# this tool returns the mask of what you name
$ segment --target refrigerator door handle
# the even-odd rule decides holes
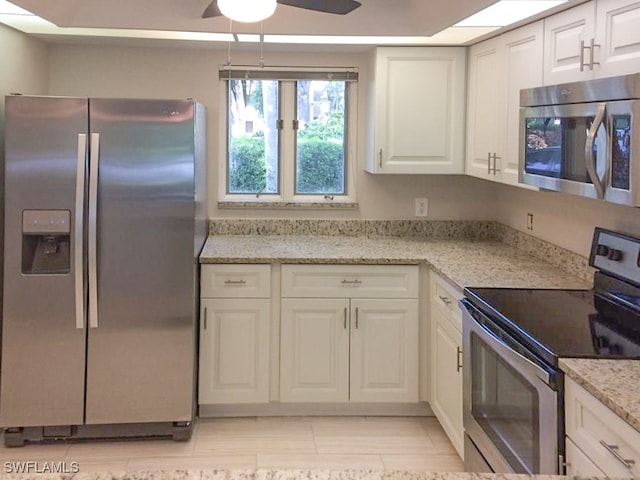
[[[98,328],[98,315],[97,272],[97,204],[98,182],[98,170],[99,158],[100,136],[96,133],[91,133],[91,140],[90,164],[89,181],[89,201],[88,224],[88,269],[89,291],[89,328]]]
[[[77,157],[76,185],[75,198],[74,242],[74,259],[75,293],[76,329],[83,329],[85,326],[85,308],[84,289],[83,266],[83,235],[84,211],[85,161],[86,163],[87,134],[78,134]]]

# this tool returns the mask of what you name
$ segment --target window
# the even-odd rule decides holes
[[[352,149],[355,144],[355,82],[358,74],[352,71],[329,72],[307,71],[298,72],[265,70],[251,71],[226,68],[220,71],[227,106],[224,123],[226,142],[221,149],[222,158],[227,158],[221,169],[221,201],[252,202],[300,203],[335,202],[350,203],[355,201],[353,166],[355,155]]]

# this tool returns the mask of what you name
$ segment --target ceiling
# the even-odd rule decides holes
[[[61,29],[57,29],[57,35],[73,34],[80,35],[91,35],[86,29],[120,29],[165,32],[178,32],[252,34],[259,39],[261,34],[268,35],[340,36],[354,39],[365,36],[383,37],[403,37],[408,44],[422,43],[459,44],[465,43],[468,39],[456,40],[446,35],[431,37],[440,41],[429,42],[426,38],[444,30],[461,20],[492,4],[497,0],[361,0],[362,6],[345,16],[315,12],[278,4],[275,14],[263,22],[251,24],[232,23],[224,17],[202,19],[201,15],[211,0],[9,0],[14,4],[50,22]],[[34,27],[24,28],[4,22],[28,33],[45,37],[51,33]],[[468,32],[467,37],[475,38],[496,28]],[[379,44],[384,42],[372,40],[365,43]],[[109,36],[108,30],[99,36]],[[412,42],[410,37],[422,37]],[[580,0],[571,0],[568,4],[576,3]]]

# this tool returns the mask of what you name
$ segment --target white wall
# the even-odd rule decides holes
[[[47,93],[48,75],[48,50],[46,44],[23,34],[0,23],[0,148],[0,161],[4,157],[4,97],[11,93],[34,94],[40,95]]]
[[[494,196],[492,186],[476,179],[462,176],[375,176],[364,172],[364,168],[367,68],[369,55],[357,53],[340,54],[302,53],[273,53],[266,48],[264,54],[266,65],[312,65],[355,66],[360,68],[361,79],[359,83],[357,196],[360,206],[359,210],[298,210],[230,209],[222,210],[217,208],[218,188],[217,184],[220,101],[218,77],[218,67],[227,61],[227,50],[151,48],[125,48],[109,46],[85,46],[53,45],[51,48],[49,94],[80,96],[194,98],[208,107],[209,169],[209,217],[214,218],[226,217],[319,218],[407,219],[413,218],[415,197],[429,198],[430,219],[488,219],[493,215],[492,205]],[[260,56],[257,45],[254,51],[239,53],[232,50],[232,63],[237,64],[256,64]]]
[[[428,197],[431,219],[494,219],[526,233],[526,213],[534,213],[534,231],[528,233],[586,256],[588,252],[594,225],[640,234],[640,209],[629,208],[556,193],[538,193],[462,176],[372,175],[364,172],[364,151],[368,62],[369,54],[272,53],[267,49],[264,53],[266,64],[360,66],[357,190],[360,207],[357,211],[232,209],[222,210],[217,208],[218,186],[216,179],[218,170],[219,104],[218,66],[226,61],[226,51],[199,49],[155,48],[132,48],[108,46],[86,46],[54,45],[50,48],[49,94],[91,96],[196,98],[208,107],[209,167],[209,214],[211,218],[223,217],[408,219],[413,217],[414,197]],[[232,51],[233,64],[257,63],[259,51],[239,53]]]
[[[599,226],[640,236],[640,209],[613,204],[555,192],[537,192],[509,186],[496,185],[499,200],[494,218],[503,223],[588,257],[594,228]],[[527,212],[534,214],[533,232],[527,232],[526,227]]]

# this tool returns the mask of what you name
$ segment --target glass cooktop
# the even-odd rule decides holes
[[[471,303],[525,346],[535,352],[542,358],[555,365],[560,357],[640,358],[640,324],[639,297],[628,292],[616,294],[608,292],[595,293],[591,290],[565,290],[486,288],[465,288],[465,294]]]

